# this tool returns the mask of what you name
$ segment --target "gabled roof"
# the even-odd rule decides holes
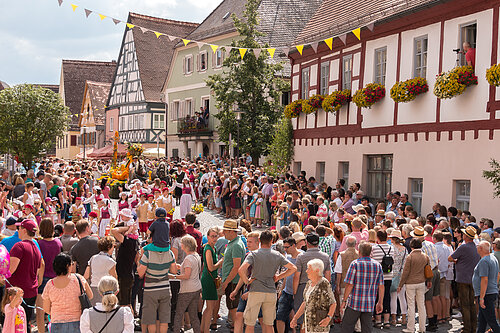
[[[169,70],[174,52],[174,47],[178,40],[171,41],[165,35],[159,38],[152,32],[143,33],[139,28],[132,29],[139,69],[139,73],[145,98],[147,102],[161,102],[161,89]],[[140,26],[154,31],[176,36],[183,38],[193,31],[199,25],[196,23],[177,21],[159,18],[133,13],[129,13],[128,23]]]
[[[88,80],[100,82],[107,82],[111,83],[116,66],[116,62],[85,61],[79,60],[62,60],[62,75],[65,103],[69,108],[73,115],[77,115],[81,112],[82,99],[84,94],[85,82]],[[75,125],[78,121],[78,117],[72,117],[72,124]]]
[[[445,0],[345,0],[324,0],[320,7],[295,40],[295,44],[300,44],[312,42],[349,32],[354,29],[362,27],[376,21],[386,20],[394,16],[420,8],[447,1]]]
[[[90,81],[86,81],[85,93],[89,95],[90,101],[92,108],[94,120],[96,125],[103,125],[105,122],[105,107],[108,95],[111,87],[111,83],[107,83]],[[82,104],[81,115],[84,111],[85,100],[85,94]]]
[[[9,88],[9,85],[3,81],[0,81],[0,91],[4,89]]]
[[[36,86],[51,90],[55,93],[59,93],[59,85],[45,84],[34,84],[32,85]]]

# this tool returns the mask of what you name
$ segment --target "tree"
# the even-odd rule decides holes
[[[207,84],[215,94],[217,107],[219,112],[214,116],[221,121],[217,129],[220,140],[229,145],[230,133],[234,139],[237,131],[237,126],[234,110],[238,109],[243,112],[240,124],[240,132],[239,149],[240,153],[249,153],[254,161],[258,161],[259,157],[268,153],[269,144],[272,140],[274,127],[283,112],[280,104],[281,92],[289,89],[289,84],[277,75],[284,69],[282,65],[268,60],[268,52],[263,50],[257,58],[251,49],[266,47],[259,44],[256,39],[264,35],[258,31],[258,15],[257,11],[260,0],[248,0],[243,16],[244,20],[237,18],[233,13],[232,18],[241,39],[232,42],[231,46],[248,50],[242,58],[238,49],[232,49],[229,55],[224,61],[224,68],[223,73],[211,76],[206,80]]]
[[[289,118],[282,116],[277,125],[274,134],[273,140],[269,147],[269,156],[267,160],[267,164],[265,168],[267,173],[275,176],[283,174],[288,171],[290,165],[293,159],[294,154],[293,137],[293,127]]]
[[[0,91],[0,152],[16,155],[25,168],[31,168],[33,160],[41,156],[44,151],[54,146],[57,138],[62,136],[68,126],[71,114],[59,95],[48,89],[27,84],[22,84]]]
[[[484,170],[483,173],[483,177],[490,181],[490,182],[494,187],[494,191],[493,196],[496,197],[500,197],[500,164],[497,160],[493,159],[491,159],[489,163],[492,170]]]

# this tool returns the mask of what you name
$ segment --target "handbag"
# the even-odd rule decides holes
[[[79,299],[81,306],[81,308],[82,314],[85,309],[93,307],[83,287],[82,283],[76,274],[75,275],[79,283],[80,291]]]
[[[207,267],[207,270],[213,281],[216,288],[217,289],[219,289],[222,284],[222,280],[220,276],[218,276],[215,278],[213,277],[212,272],[209,271]]]
[[[426,279],[430,279],[433,278],[434,275],[431,267],[429,264],[426,264],[424,268],[424,275]]]
[[[397,274],[399,275],[394,276],[391,283],[390,292],[397,292],[397,288],[398,289],[401,277],[401,274]]]

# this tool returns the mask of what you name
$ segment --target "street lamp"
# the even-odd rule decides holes
[[[239,109],[239,107],[238,106],[234,112],[236,117],[237,125],[237,152],[236,156],[238,161],[239,161],[240,153],[239,147],[240,133],[240,123],[242,115],[244,112]]]

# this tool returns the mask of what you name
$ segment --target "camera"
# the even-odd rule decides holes
[[[462,52],[461,51],[459,48],[457,49],[453,49],[453,52],[458,53]]]

